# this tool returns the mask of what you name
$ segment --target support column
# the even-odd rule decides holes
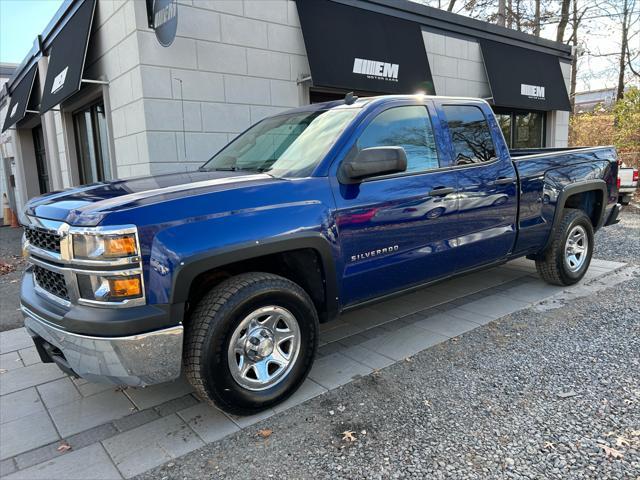
[[[41,115],[41,120],[45,143],[45,148],[49,171],[50,184],[51,190],[60,190],[64,188],[62,177],[62,170],[59,157],[59,153],[57,139],[57,134],[55,126],[54,111],[49,111]],[[38,75],[41,92],[43,94],[48,66],[48,57],[42,56],[38,62]]]

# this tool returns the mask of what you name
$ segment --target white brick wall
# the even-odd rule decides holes
[[[478,97],[485,98],[490,96],[490,89],[485,70],[479,45],[476,41],[453,37],[433,30],[423,29],[423,38],[437,95]]]
[[[247,127],[258,120],[288,108],[299,106],[301,95],[296,80],[310,73],[294,0],[234,0],[224,1],[186,0],[179,5],[177,38],[168,49],[159,45],[154,35],[138,17],[145,14],[144,9],[136,8],[137,35],[140,66],[132,70],[132,83],[141,85],[145,130],[137,145],[140,163],[149,163],[151,173],[178,171],[195,168]],[[182,79],[186,137],[183,136],[180,84],[175,78]]]

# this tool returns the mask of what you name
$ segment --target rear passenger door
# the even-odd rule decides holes
[[[442,122],[448,131],[452,170],[456,172],[458,209],[457,218],[457,248],[456,263],[458,271],[489,263],[503,258],[510,253],[515,243],[518,202],[516,172],[496,121],[486,105],[480,104],[449,104],[441,102],[439,111]]]
[[[366,119],[348,147],[349,155],[368,147],[399,146],[405,148],[408,164],[406,172],[367,179],[360,184],[340,184],[335,173],[340,165],[335,165],[331,176],[337,208],[335,216],[342,256],[343,279],[342,304],[348,305],[385,294],[447,274],[454,268],[452,262],[452,249],[456,234],[455,173],[442,169],[437,146],[443,143],[442,131],[433,127],[427,105],[396,105],[373,111]]]

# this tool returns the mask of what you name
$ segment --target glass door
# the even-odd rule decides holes
[[[108,140],[104,105],[101,101],[75,113],[73,117],[79,168],[80,182],[84,184],[110,180],[111,174],[108,146]]]

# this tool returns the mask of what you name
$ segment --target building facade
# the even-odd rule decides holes
[[[195,169],[244,129],[265,117],[307,103],[342,98],[349,90],[361,95],[416,93],[485,98],[493,105],[508,143],[514,148],[562,147],[567,145],[569,111],[567,92],[570,74],[571,50],[563,45],[404,0],[102,0],[67,0],[59,10],[0,94],[1,143],[7,177],[13,176],[13,206],[20,210],[28,198],[61,188],[112,179]]]

